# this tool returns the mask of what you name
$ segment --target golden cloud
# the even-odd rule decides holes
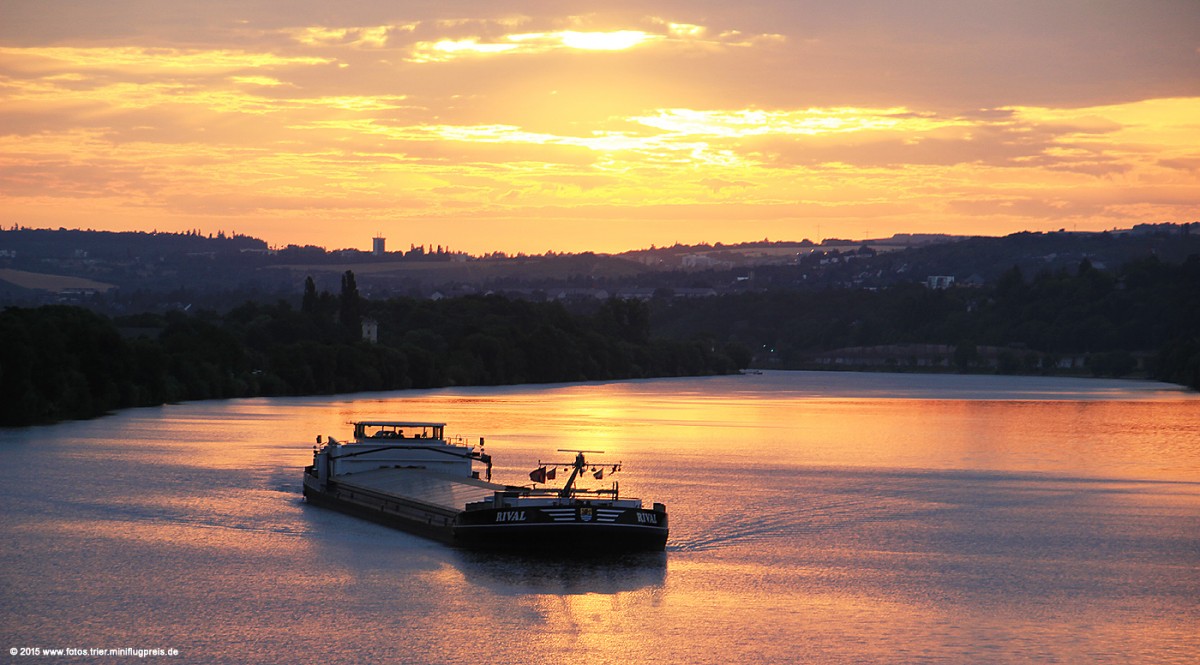
[[[355,27],[333,28],[314,26],[287,30],[283,31],[297,42],[309,46],[329,46],[342,45],[380,48],[388,46],[389,37],[392,32],[412,32],[419,24],[412,23],[396,25],[385,25],[369,27]]]
[[[507,34],[495,41],[486,41],[479,37],[418,42],[412,47],[408,60],[419,63],[446,62],[469,56],[536,54],[562,50],[605,51],[621,51],[659,40],[664,37],[635,30],[620,30],[608,32],[563,31],[547,33],[527,33]]]
[[[737,31],[725,31],[713,39],[705,38],[709,31],[705,25],[672,22],[653,17],[648,22],[654,26],[655,32],[639,29],[591,30],[574,29],[536,32],[507,32],[494,37],[486,37],[481,34],[419,41],[411,46],[407,60],[417,63],[448,62],[466,57],[541,54],[567,50],[603,52],[615,52],[656,45],[750,46],[766,42],[784,42],[783,35],[745,35]],[[474,26],[484,31],[494,23],[509,29],[518,27],[520,22],[509,21],[504,23],[467,21],[438,26],[444,28]]]
[[[5,60],[5,68],[22,73],[45,74],[64,71],[71,72],[109,70],[138,75],[180,73],[196,75],[285,66],[326,64],[333,61],[325,58],[306,56],[292,56],[231,50],[180,49],[125,46],[121,47],[42,47],[28,48],[0,47],[0,59]]]

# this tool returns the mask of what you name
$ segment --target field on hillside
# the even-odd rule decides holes
[[[0,269],[0,280],[5,281],[23,288],[56,292],[72,289],[92,290],[100,292],[105,292],[116,287],[112,285],[84,278],[50,274],[36,273],[11,269]]]

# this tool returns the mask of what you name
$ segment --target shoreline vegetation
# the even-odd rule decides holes
[[[81,307],[54,305],[35,308],[8,308],[0,314],[0,426],[22,426],[101,416],[119,409],[196,400],[268,396],[297,396],[472,385],[502,385],[725,374],[738,371],[750,362],[751,352],[735,343],[718,347],[706,340],[672,340],[651,338],[647,306],[637,301],[608,300],[590,314],[571,313],[557,303],[534,303],[494,297],[471,297],[437,301],[406,299],[368,301],[359,297],[352,272],[346,271],[341,297],[317,293],[310,278],[299,311],[283,300],[273,305],[248,302],[222,315],[212,312],[147,314],[111,319]]]
[[[846,369],[911,372],[943,372],[1147,378],[1200,390],[1200,256],[1192,255],[1179,264],[1165,263],[1153,255],[1128,262],[1112,272],[1095,268],[1087,258],[1073,271],[1043,271],[1029,279],[1015,265],[990,286],[937,289],[911,282],[884,289],[778,290],[667,303],[652,308],[652,328],[659,334],[674,338],[699,332],[711,339],[743,343],[756,351],[752,367],[778,369]]]
[[[491,295],[434,300],[403,298],[370,301],[359,296],[353,271],[343,273],[340,295],[319,292],[308,277],[300,304],[247,302],[222,314],[212,311],[152,313],[110,318],[81,307],[62,305],[4,309],[0,320],[0,426],[22,426],[101,416],[119,409],[196,400],[267,396],[321,395],[449,386],[530,384],[729,374],[745,369],[836,369],[1146,378],[1200,389],[1200,256],[1191,256],[1180,265],[1165,264],[1151,255],[1108,273],[1084,260],[1075,272],[1042,273],[1027,281],[1016,266],[991,287],[932,289],[913,283],[880,290],[765,291],[698,299],[609,300],[569,309],[558,302],[534,302]]]

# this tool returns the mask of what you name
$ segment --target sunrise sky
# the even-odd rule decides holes
[[[280,246],[291,243],[368,249],[375,234],[387,236],[389,250],[436,243],[469,252],[617,251],[682,243],[879,237],[898,232],[1000,235],[1021,230],[1126,228],[1136,223],[1200,220],[1200,3],[1195,0],[854,0],[638,1],[318,1],[0,0],[0,225],[11,226],[244,233]]]

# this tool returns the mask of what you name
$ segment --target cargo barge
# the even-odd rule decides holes
[[[665,506],[659,502],[646,509],[640,499],[620,496],[617,482],[607,489],[581,489],[577,482],[584,472],[601,479],[607,468],[618,472],[620,464],[598,467],[586,457],[601,451],[559,450],[575,456],[570,462],[540,463],[530,477],[532,484],[521,486],[493,483],[491,458],[482,448],[461,439],[446,439],[444,423],[411,421],[361,421],[353,423],[353,438],[345,442],[318,439],[312,465],[305,467],[303,489],[306,501],[378,522],[457,547],[535,552],[587,552],[663,551],[668,537],[668,518]],[[540,486],[555,478],[559,469],[570,474],[561,488]]]

